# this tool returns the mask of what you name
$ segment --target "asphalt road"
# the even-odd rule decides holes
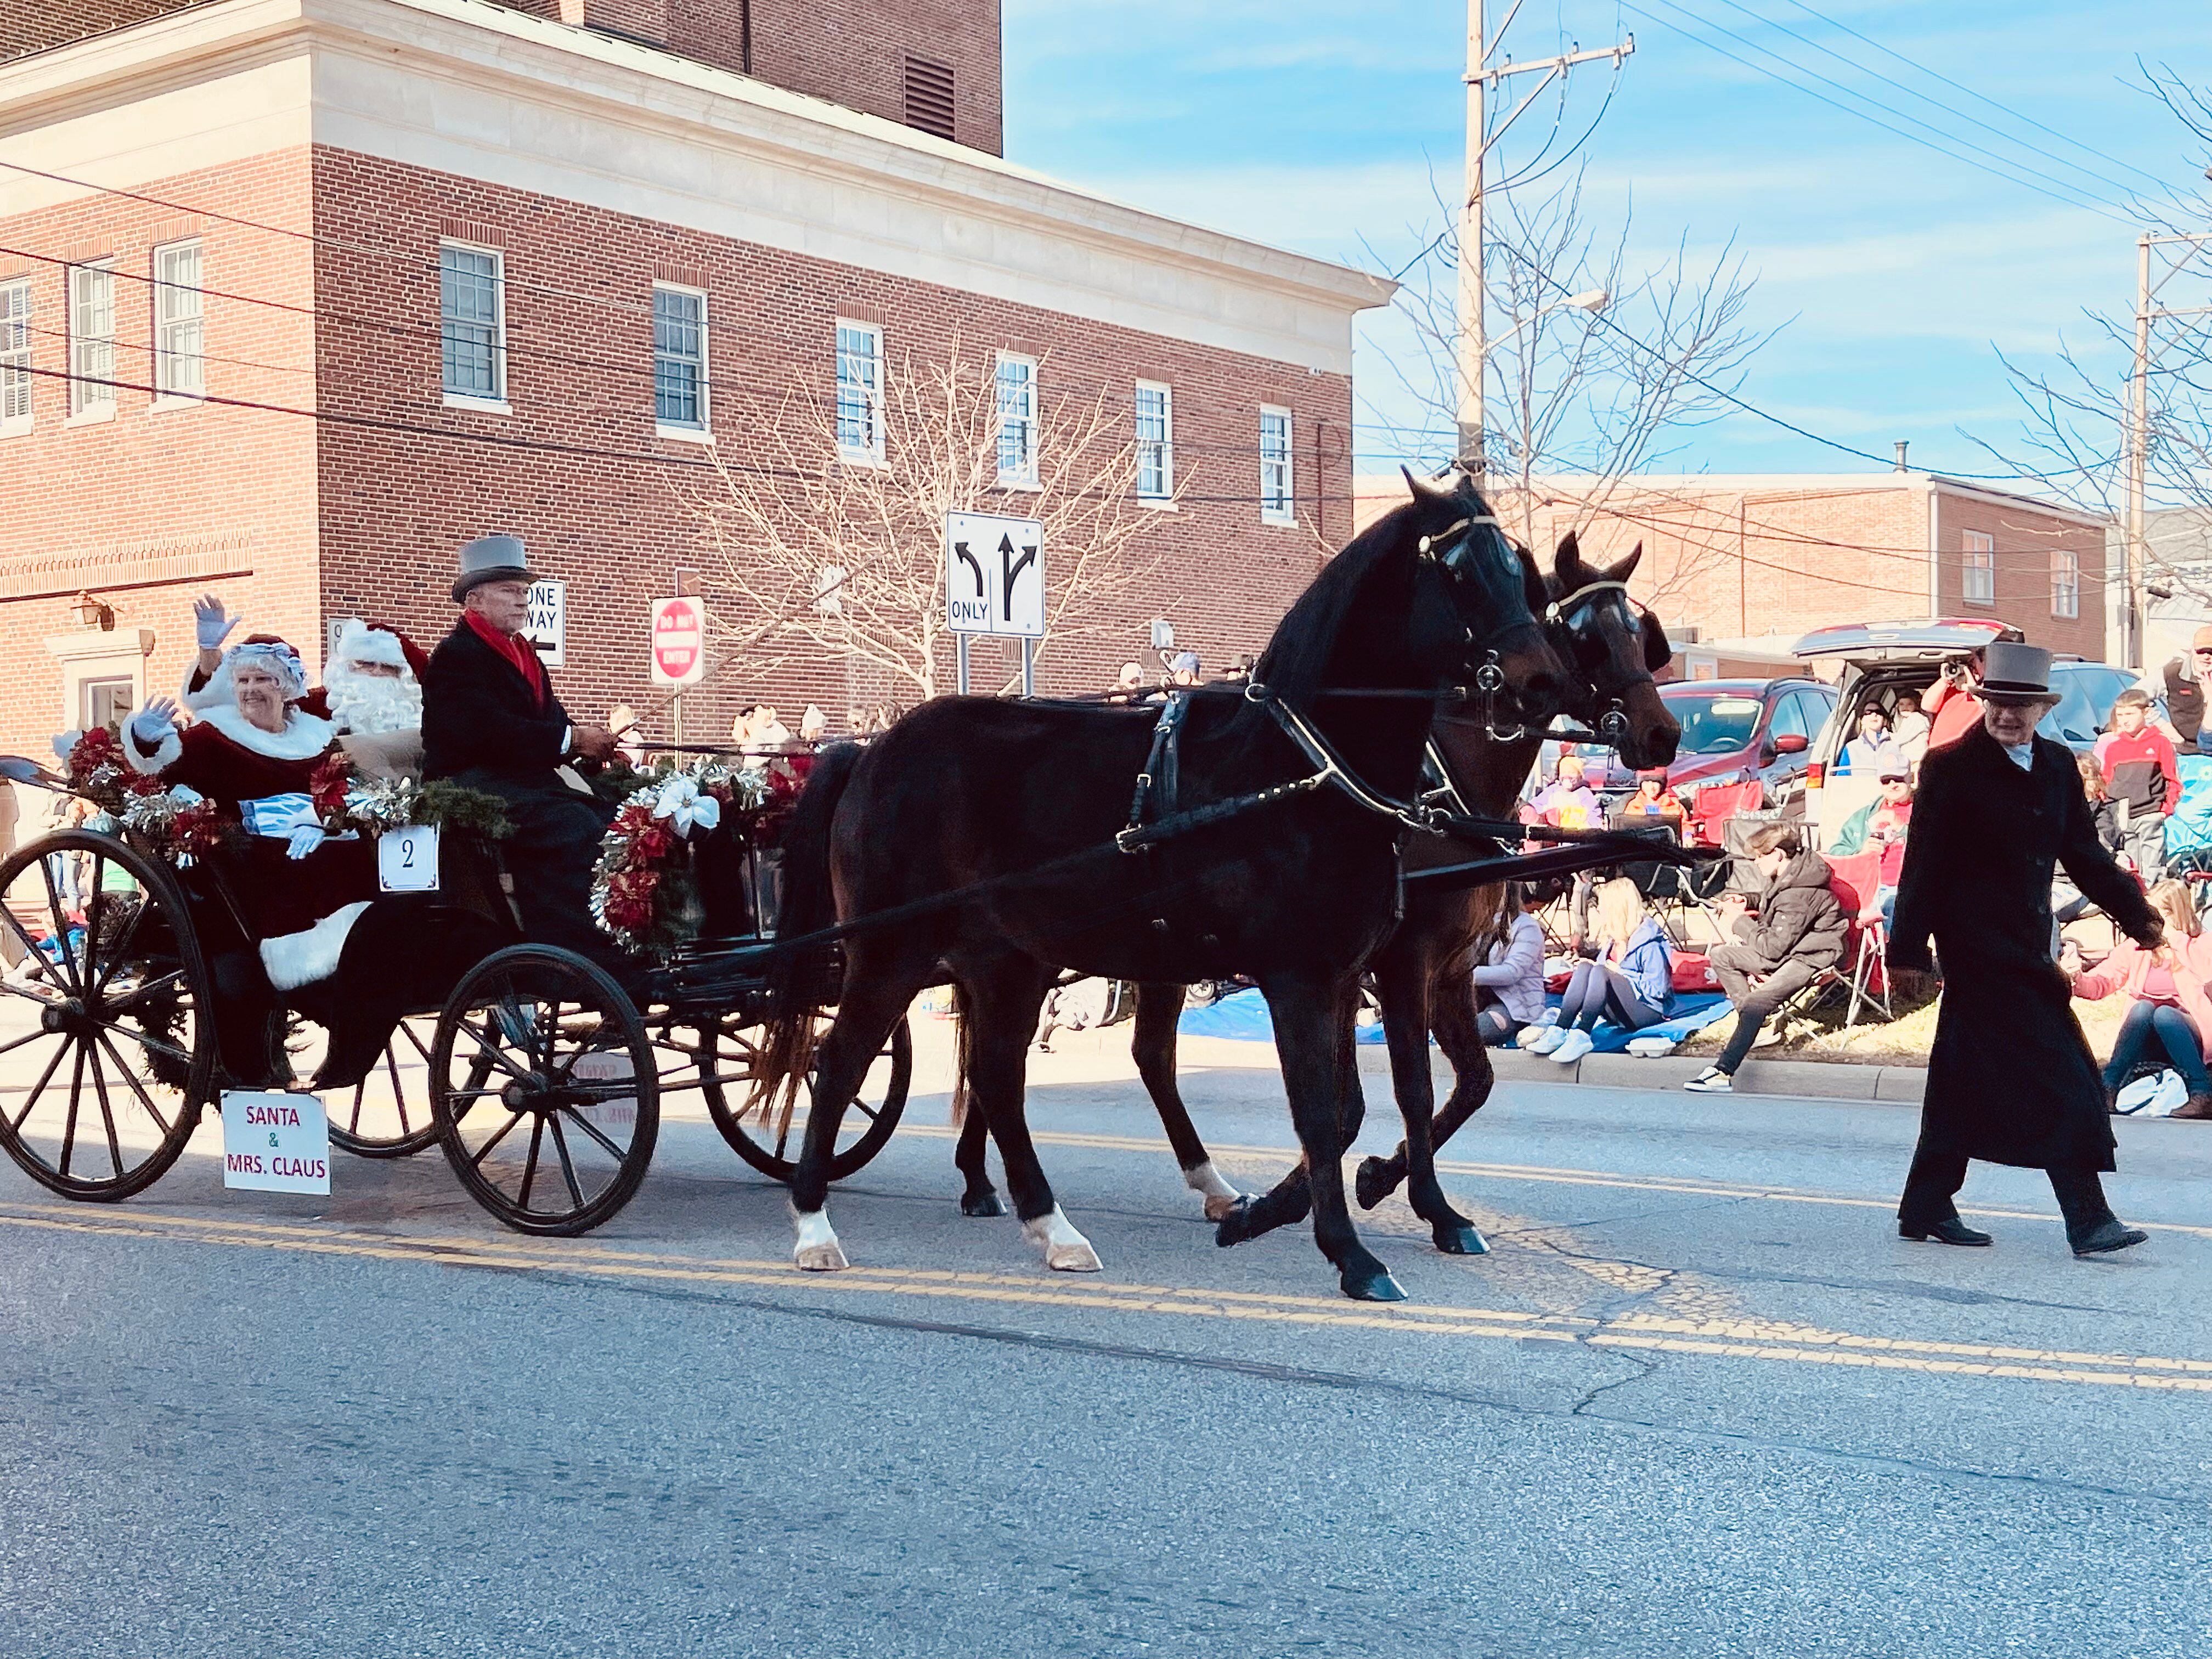
[[[1448,1183],[1496,1244],[1486,1258],[1443,1259],[1395,1200],[1366,1229],[1414,1299],[1385,1309],[1347,1304],[1303,1231],[1221,1252],[1165,1154],[1114,1034],[1079,1036],[1039,1071],[1031,1109],[1062,1204],[1104,1256],[1101,1275],[1048,1275],[1011,1223],[959,1217],[941,1096],[924,1093],[886,1154],[831,1201],[853,1271],[799,1276],[780,1191],[741,1168],[702,1121],[674,1121],[639,1201],[592,1239],[538,1242],[501,1231],[459,1199],[438,1154],[382,1166],[342,1159],[330,1200],[224,1193],[210,1141],[148,1195],[117,1208],[71,1207],[0,1171],[0,1655],[31,1656],[896,1655],[2202,1655],[2211,1646],[2212,1127],[2124,1122],[2117,1205],[2153,1242],[2109,1262],[2073,1261],[2036,1176],[1978,1168],[1965,1200],[2000,1239],[1985,1252],[1902,1243],[1889,1218],[1916,1115],[1898,1106],[1509,1085],[1449,1154]],[[1260,1186],[1285,1164],[1279,1080],[1236,1045],[1206,1044],[1185,1085],[1225,1172]]]

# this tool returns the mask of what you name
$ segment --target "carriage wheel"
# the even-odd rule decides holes
[[[753,1030],[709,1026],[702,1030],[702,1093],[710,1115],[726,1141],[749,1165],[778,1181],[788,1182],[793,1172],[812,1096],[812,1071],[799,1090],[796,1103],[787,1103],[781,1095],[771,1106],[754,1107],[749,1099],[760,1055]],[[890,1033],[840,1127],[839,1143],[830,1169],[831,1181],[846,1180],[870,1163],[887,1143],[903,1113],[912,1073],[912,1040],[908,1021],[902,1017]]]
[[[25,959],[0,975],[0,1145],[38,1182],[70,1199],[118,1200],[143,1189],[176,1162],[191,1137],[216,1083],[216,1048],[210,978],[182,896],[168,870],[116,838],[70,830],[46,836],[0,860],[0,893],[15,896],[0,908],[0,923]],[[89,905],[80,914],[69,907],[57,855],[77,860]]]
[[[494,953],[465,975],[439,1016],[429,1060],[430,1095],[437,1132],[450,1164],[470,1195],[509,1227],[533,1235],[572,1236],[586,1232],[615,1215],[635,1194],[650,1160],[659,1122],[658,1081],[651,1043],[633,1003],[607,973],[576,953],[547,945],[519,945]]]
[[[395,1027],[378,1064],[356,1085],[320,1091],[326,1109],[331,1139],[339,1149],[365,1158],[386,1159],[411,1156],[437,1143],[438,1132],[431,1105],[428,1073],[436,1017],[415,1014],[401,1020]],[[313,1075],[320,1057],[320,1041],[312,1023],[295,1016],[285,1047],[301,1089]]]

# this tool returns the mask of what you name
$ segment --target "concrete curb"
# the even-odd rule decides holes
[[[1923,1067],[1870,1066],[1837,1061],[1753,1059],[1747,1060],[1737,1074],[1735,1093],[1743,1095],[1879,1101],[1917,1105],[1925,1093],[1926,1071]],[[1531,1083],[1575,1082],[1601,1088],[1678,1089],[1707,1065],[1706,1060],[1670,1056],[1644,1059],[1624,1054],[1595,1054],[1565,1066],[1542,1056],[1504,1048],[1491,1052],[1500,1080]]]

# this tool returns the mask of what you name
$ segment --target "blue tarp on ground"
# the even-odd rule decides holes
[[[1266,1001],[1259,990],[1247,988],[1207,1007],[1186,1009],[1179,1019],[1179,1032],[1188,1035],[1272,1042],[1273,1036]],[[1728,1015],[1730,1006],[1721,993],[1677,993],[1668,1001],[1669,1019],[1637,1033],[1613,1025],[1601,1025],[1593,1034],[1595,1052],[1620,1052],[1634,1036],[1662,1036],[1678,1041]],[[1379,1024],[1360,1026],[1357,1038],[1362,1044],[1381,1044],[1385,1038]]]
[[[2180,801],[2166,824],[2165,852],[2170,857],[2212,847],[2212,757],[2191,755],[2177,757],[2177,771],[2182,785]]]

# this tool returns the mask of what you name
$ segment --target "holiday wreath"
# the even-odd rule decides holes
[[[718,830],[740,846],[761,849],[772,846],[801,787],[801,772],[785,759],[733,767],[715,759],[680,769],[665,759],[634,775],[640,780],[627,793],[602,842],[592,890],[591,909],[600,927],[623,947],[664,956],[696,936],[704,917],[690,854],[698,843]]]

